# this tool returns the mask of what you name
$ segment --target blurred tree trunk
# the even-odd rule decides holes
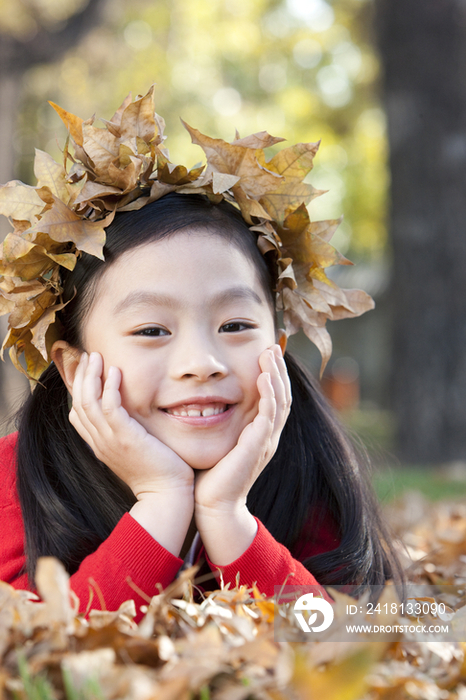
[[[399,455],[405,461],[432,463],[466,459],[466,6],[462,0],[376,0],[378,40],[385,74],[385,96],[388,119],[391,178],[391,231],[393,251],[393,366],[392,379],[393,401],[399,424]]]
[[[33,65],[57,61],[71,48],[77,44],[101,19],[102,9],[107,0],[90,0],[83,9],[71,16],[54,32],[53,28],[41,26],[41,18],[37,15],[33,17],[38,28],[36,34],[24,41],[8,34],[0,33],[0,184],[15,178],[15,152],[14,148],[15,122],[20,107],[22,83],[23,77]],[[0,363],[0,435],[1,433],[1,421],[8,417],[16,408],[21,395],[21,389],[28,384],[9,363]],[[0,242],[10,229],[5,218],[0,216]],[[6,332],[6,317],[0,317],[0,345]],[[11,397],[17,397],[12,404]]]

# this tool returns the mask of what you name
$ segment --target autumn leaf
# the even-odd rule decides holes
[[[0,289],[0,315],[3,315],[12,312],[15,307],[16,302],[12,299],[5,298]]]
[[[50,359],[44,359],[43,355],[34,346],[31,341],[24,344],[24,354],[26,365],[26,373],[29,379],[38,380],[50,363]]]
[[[173,185],[182,184],[190,181],[187,179],[188,171],[186,167],[182,165],[177,165],[170,163],[165,163],[162,168],[159,169],[158,174],[158,178],[160,182]]]
[[[131,104],[132,100],[132,93],[130,92],[116,111],[112,117],[110,121],[115,125],[119,126],[121,123],[122,115],[126,108]]]
[[[252,218],[253,217],[260,219],[270,220],[271,218],[267,212],[258,201],[248,196],[240,185],[236,185],[231,189],[234,193],[236,203],[239,205],[243,217],[249,224],[253,223]]]
[[[78,146],[83,146],[83,138],[82,129],[83,119],[68,112],[49,100],[49,103],[58,114],[64,123],[73,139]]]
[[[321,377],[331,356],[332,350],[332,340],[325,326],[327,316],[312,309],[300,295],[296,291],[285,287],[282,292],[284,309],[283,316],[286,331],[288,335],[292,335],[302,328],[306,336],[315,344],[319,351],[322,357],[320,372]]]
[[[388,645],[379,644],[374,645],[366,644],[362,649],[358,649],[343,660],[328,665],[324,668],[319,668],[306,663],[306,656],[302,651],[296,657],[292,682],[299,698],[303,700],[359,700],[364,694],[368,687],[367,674],[374,664],[383,654]]]
[[[38,194],[36,188],[25,185],[19,181],[9,181],[6,185],[0,186],[0,214],[18,220],[25,220],[31,222],[39,215],[44,208],[44,203]]]
[[[54,240],[62,242],[72,241],[78,249],[103,259],[103,247],[105,243],[105,229],[113,219],[114,213],[110,213],[104,220],[95,222],[84,219],[79,216],[56,198],[54,207],[46,212],[36,226],[29,230],[46,233]]]
[[[80,205],[88,203],[95,199],[115,195],[121,195],[121,190],[117,187],[109,185],[105,185],[92,181],[87,181],[74,202],[74,206],[77,207]]]
[[[240,176],[216,172],[213,172],[212,177],[212,189],[215,194],[221,194],[226,191],[231,189],[240,180]]]
[[[340,217],[339,219],[319,221],[315,221],[310,223],[310,233],[316,234],[322,239],[328,242],[330,241],[341,222],[344,217]]]
[[[108,168],[108,175],[111,182],[115,187],[120,188],[119,194],[126,194],[137,187],[138,178],[140,174],[142,162],[138,159],[133,157],[125,168],[118,168],[111,162]]]
[[[53,625],[55,623],[69,625],[73,617],[73,611],[70,603],[69,576],[64,567],[58,560],[53,557],[41,557],[38,561],[35,576],[35,581],[39,595],[46,605],[49,624]]]
[[[285,217],[282,225],[279,230],[281,240],[284,246],[287,247],[291,246],[295,240],[299,238],[305,231],[309,229],[311,223],[308,210],[304,203],[301,203],[297,208],[292,211]]]
[[[205,135],[190,126],[182,120],[183,124],[190,134],[193,143],[201,146],[206,154],[209,165],[216,172],[239,176],[241,180],[238,184],[247,196],[253,199],[260,199],[266,192],[276,189],[281,177],[271,172],[259,163],[256,150],[243,146],[232,145],[220,139],[214,139]]]
[[[91,160],[99,180],[103,184],[112,184],[112,180],[108,175],[108,167],[119,155],[119,140],[106,129],[94,127],[92,123],[93,119],[82,123],[83,143],[83,148],[85,152]]]
[[[285,140],[283,137],[273,137],[265,131],[262,131],[243,138],[238,138],[233,141],[231,145],[236,146],[241,146],[254,149],[254,150],[267,148]]]
[[[37,322],[30,327],[32,339],[31,340],[32,345],[40,352],[45,361],[49,361],[49,353],[46,341],[46,335],[49,328],[55,321],[56,313],[65,307],[66,303],[51,305],[43,312]]]
[[[120,130],[122,140],[136,136],[141,138],[147,143],[151,142],[157,134],[157,130],[154,115],[154,103],[153,99],[154,91],[154,86],[151,86],[147,94],[134,102],[127,105],[121,115]]]
[[[313,161],[321,142],[315,143],[299,143],[295,145],[281,150],[272,159],[265,161],[265,155],[261,154],[259,157],[264,167],[280,175],[285,177],[287,182],[296,181],[300,182],[304,179],[313,167]]]
[[[38,188],[47,187],[50,189],[51,193],[66,204],[68,204],[70,199],[70,193],[66,181],[66,173],[62,165],[58,164],[51,156],[43,151],[36,149],[35,153],[34,168],[34,172],[38,182]]]
[[[338,320],[346,318],[358,316],[374,308],[375,307],[375,303],[371,296],[362,290],[356,289],[341,289],[346,298],[346,304],[339,306],[335,306],[332,310],[332,320]]]
[[[261,203],[268,213],[271,219],[276,220],[280,225],[284,221],[287,215],[304,203],[308,204],[314,199],[326,193],[322,190],[318,190],[309,184],[284,181],[275,189],[263,195],[260,199]]]
[[[9,326],[13,328],[23,328],[27,326],[30,328],[32,324],[39,320],[45,309],[55,302],[57,296],[50,288],[42,287],[42,291],[40,294],[30,298],[23,298],[19,300],[14,311],[9,318]]]
[[[0,275],[15,277],[19,277],[25,280],[32,280],[44,274],[53,267],[54,262],[42,247],[28,241],[13,234],[8,234],[3,244],[3,260],[0,260]]]

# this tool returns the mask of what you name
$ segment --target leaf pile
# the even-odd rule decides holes
[[[466,642],[420,642],[415,633],[401,633],[395,642],[375,641],[361,635],[352,642],[338,641],[340,631],[347,622],[346,605],[355,600],[333,590],[335,619],[324,641],[314,641],[299,631],[290,606],[264,598],[256,588],[225,588],[212,592],[200,603],[194,602],[192,582],[196,569],[185,571],[167,590],[152,599],[139,625],[134,623],[135,603],[127,600],[117,612],[91,610],[87,619],[77,614],[69,595],[67,575],[55,559],[41,559],[36,582],[43,602],[33,601],[34,595],[0,583],[0,697],[45,700],[65,698],[72,700],[100,698],[119,700],[323,700],[464,700],[466,696]],[[437,585],[451,584],[447,604],[455,620],[465,629],[466,607],[466,507],[458,503],[431,504],[412,494],[404,501],[398,502],[389,513],[409,555],[405,553],[410,581],[429,586],[437,600]],[[275,642],[274,615],[280,617],[281,630],[293,641]],[[379,602],[395,601],[395,587],[387,585]],[[351,619],[356,625],[365,618]],[[377,622],[384,625],[383,615]]]
[[[50,346],[61,336],[56,314],[69,301],[62,298],[60,267],[72,271],[83,251],[102,259],[106,228],[116,213],[139,209],[170,192],[205,194],[213,201],[229,200],[239,209],[244,219],[258,236],[258,246],[263,253],[273,255],[276,263],[277,307],[284,311],[284,322],[289,335],[302,328],[321,351],[323,369],[331,354],[331,339],[325,327],[326,321],[360,315],[373,307],[373,300],[363,291],[341,289],[327,277],[325,269],[336,264],[350,264],[329,242],[339,221],[311,222],[306,205],[322,193],[306,182],[319,143],[301,143],[283,149],[268,160],[264,150],[284,140],[262,131],[241,139],[238,134],[232,143],[206,136],[183,122],[193,141],[204,149],[207,165],[190,168],[172,163],[164,145],[164,120],[154,112],[153,99],[154,87],[144,96],[138,96],[133,103],[130,94],[110,120],[103,120],[104,128],[94,126],[95,117],[84,120],[51,103],[68,129],[63,165],[56,162],[47,153],[37,150],[34,165],[37,182],[35,188],[14,180],[0,187],[0,213],[10,219],[15,229],[5,238],[0,255],[0,314],[10,314],[8,334],[3,343],[2,352],[8,348],[15,367],[35,381],[50,362]],[[26,371],[18,360],[24,352]]]

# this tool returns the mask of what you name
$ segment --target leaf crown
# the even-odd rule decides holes
[[[307,205],[323,192],[304,181],[311,169],[320,143],[301,143],[282,149],[268,161],[263,150],[284,140],[262,132],[228,142],[207,136],[183,122],[193,141],[205,151],[206,165],[190,169],[172,163],[164,145],[164,120],[154,112],[153,85],[146,95],[137,97],[133,103],[131,93],[103,128],[94,127],[94,117],[85,121],[50,102],[69,130],[62,166],[44,151],[36,150],[34,169],[38,184],[34,187],[15,180],[0,187],[0,213],[10,218],[15,229],[5,237],[0,256],[0,315],[9,313],[8,331],[2,346],[1,356],[7,348],[14,366],[33,380],[37,380],[49,364],[51,347],[60,336],[60,324],[56,315],[64,306],[59,267],[73,270],[83,251],[102,259],[106,229],[117,212],[136,210],[170,192],[206,194],[213,201],[227,200],[239,208],[244,219],[258,237],[257,242],[262,254],[273,252],[277,267],[276,306],[282,312],[287,335],[294,334],[301,328],[322,354],[322,372],[332,351],[330,335],[325,327],[326,321],[357,316],[374,307],[372,297],[360,290],[339,288],[325,273],[327,266],[352,264],[329,243],[340,220],[310,221]],[[18,359],[24,353],[25,369]],[[70,141],[74,152],[69,151]]]

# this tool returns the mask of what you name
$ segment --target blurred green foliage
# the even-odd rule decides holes
[[[373,482],[376,493],[380,500],[384,505],[406,493],[419,492],[429,500],[434,501],[446,499],[463,499],[466,494],[466,480],[457,480],[439,472],[432,472],[427,465],[420,465],[416,467],[405,466],[376,472],[373,476]]]
[[[25,77],[23,109],[18,119],[16,139],[20,178],[32,182],[31,166],[34,146],[48,151],[58,159],[66,135],[58,117],[47,104],[48,99],[87,119],[94,113],[108,119],[129,91],[145,93],[152,82],[156,83],[156,109],[167,121],[168,146],[173,161],[191,165],[203,159],[199,148],[191,145],[178,117],[210,135],[233,140],[236,127],[242,136],[264,129],[291,142],[323,140],[310,180],[314,187],[330,191],[311,204],[312,219],[346,216],[334,239],[335,245],[352,259],[375,260],[386,251],[385,202],[387,185],[385,121],[376,90],[380,67],[371,42],[371,0],[195,0],[113,0],[107,4],[104,21],[58,64],[34,66]],[[0,29],[25,38],[33,34],[38,22],[52,29],[85,4],[85,0],[30,0],[26,3],[2,0]]]

